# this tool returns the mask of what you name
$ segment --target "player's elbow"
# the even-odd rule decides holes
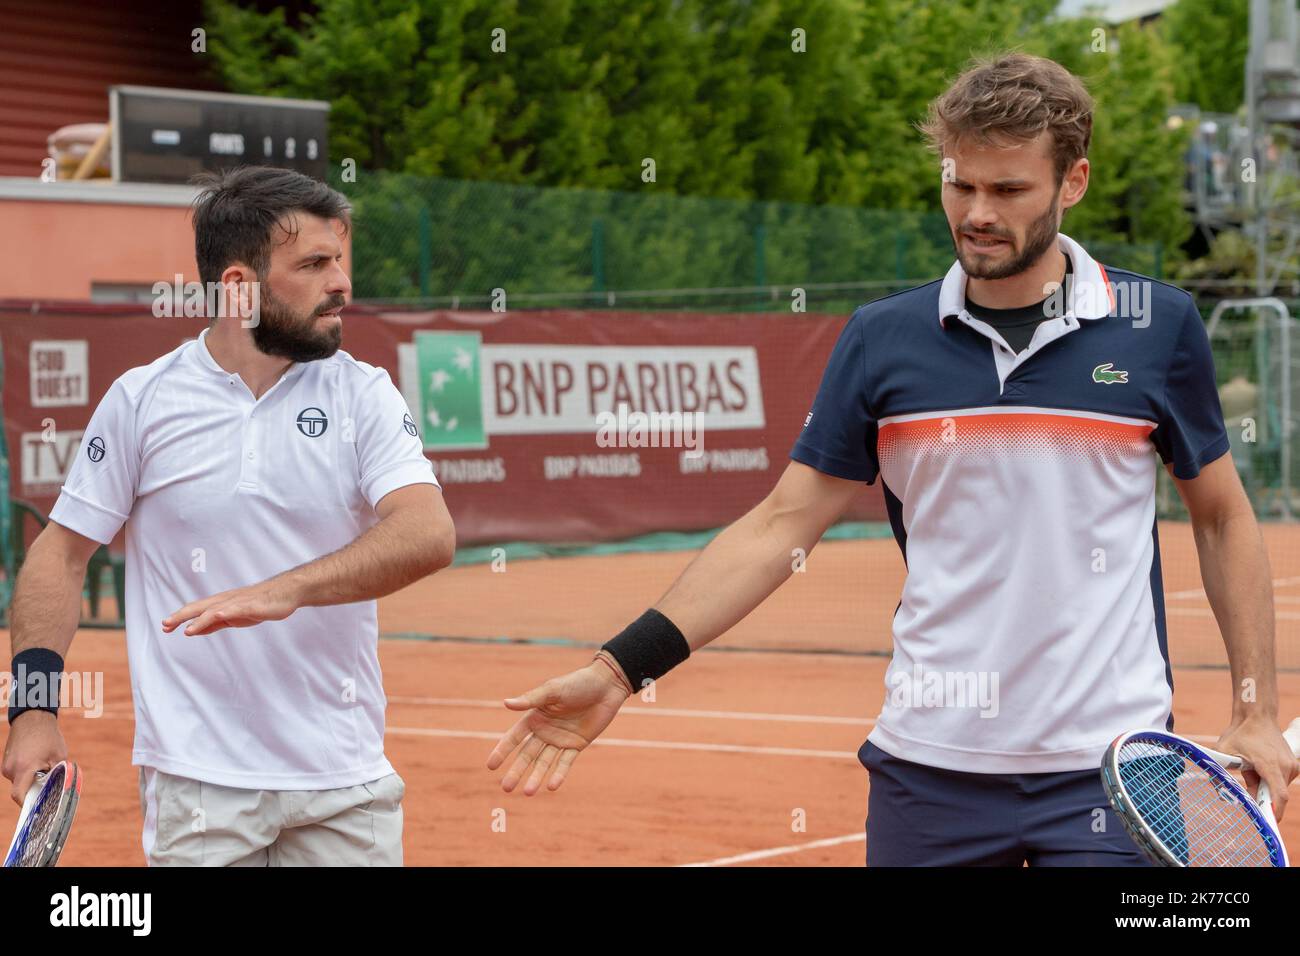
[[[448,515],[436,521],[428,536],[428,546],[426,550],[427,574],[431,574],[450,566],[455,556],[456,540],[454,524]]]
[[[80,583],[85,574],[90,559],[101,546],[98,542],[73,532],[51,520],[35,539],[28,550],[24,566],[39,567],[45,572],[55,569],[69,580]]]

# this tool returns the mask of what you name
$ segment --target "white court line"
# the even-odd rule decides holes
[[[602,737],[593,742],[593,746],[606,746],[748,754],[857,760],[857,752],[709,743],[630,739]],[[434,728],[417,728],[388,726],[385,734],[487,740],[498,741],[506,731],[475,731]],[[113,712],[105,711],[100,719],[133,719],[133,712]]]
[[[592,745],[661,749],[808,757],[857,760],[857,753],[819,750],[651,740],[637,740],[614,738],[598,738]],[[680,865],[684,867],[719,867],[771,858],[816,849],[864,841],[865,831],[842,836],[817,840],[802,844],[783,846],[700,862]],[[388,727],[385,732],[398,735],[488,740],[498,740],[502,733],[487,731],[465,731],[428,728]],[[134,719],[134,712],[105,711],[100,717],[108,719]],[[1186,735],[1193,741],[1213,743],[1218,736],[1200,735]]]
[[[802,844],[784,846],[740,854],[697,863],[681,864],[682,867],[718,867],[764,859],[820,848],[865,841],[865,831],[860,831],[853,834],[837,837],[821,839]]]
[[[592,745],[624,746],[657,749],[680,749],[684,750],[813,757],[857,760],[857,753],[825,750],[705,743],[666,741],[650,739],[642,740],[600,737]],[[431,736],[468,739],[499,740],[505,731],[472,731],[435,728],[413,728],[388,726],[385,732],[401,735]],[[106,711],[97,719],[134,719],[134,711]],[[1220,735],[1199,734],[1181,734],[1188,739],[1203,744],[1213,744]],[[78,708],[63,708],[64,713],[79,713]]]
[[[875,718],[827,716],[796,714],[761,713],[673,708],[654,706],[626,706],[619,713],[652,716],[690,717],[822,724],[837,724],[857,726],[870,726],[875,724]],[[500,700],[418,697],[390,695],[386,699],[392,703],[450,707],[485,708],[499,710],[506,710]]]
[[[853,752],[724,744],[612,738],[601,737],[593,742],[593,746],[616,746],[642,748],[753,754],[857,760],[857,753]],[[388,727],[387,734],[410,735],[473,739],[498,740],[504,732],[465,731],[425,728]]]

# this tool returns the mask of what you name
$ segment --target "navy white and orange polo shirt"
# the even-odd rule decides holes
[[[1126,270],[1104,269],[1076,242],[1062,234],[1057,240],[1074,267],[1068,305],[1038,326],[1028,349],[1016,354],[993,327],[965,310],[966,274],[957,261],[943,279],[865,305],[852,314],[833,351],[809,417],[790,456],[828,475],[872,484],[878,477],[908,573],[893,621],[894,655],[887,672],[885,705],[869,740],[897,758],[967,772],[1022,773],[1096,769],[1107,744],[1126,728],[1172,725],[1172,675],[1169,667],[1155,510],[1157,455],[1185,480],[1228,451],[1208,336],[1189,293]]]

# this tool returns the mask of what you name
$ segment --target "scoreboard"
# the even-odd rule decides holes
[[[327,125],[329,106],[327,102],[136,86],[110,86],[110,120],[112,128],[113,178],[117,182],[185,183],[196,173],[244,165],[266,165],[293,169],[323,181],[328,168]]]

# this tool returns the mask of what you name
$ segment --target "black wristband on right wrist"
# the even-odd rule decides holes
[[[60,683],[64,665],[63,657],[53,650],[38,647],[23,650],[13,658],[11,666],[11,687],[8,703],[8,720],[11,724],[18,716],[29,711],[44,711],[57,716],[60,691]]]
[[[656,609],[651,608],[602,647],[616,659],[637,693],[649,682],[658,679],[690,656],[689,644],[674,623]]]

